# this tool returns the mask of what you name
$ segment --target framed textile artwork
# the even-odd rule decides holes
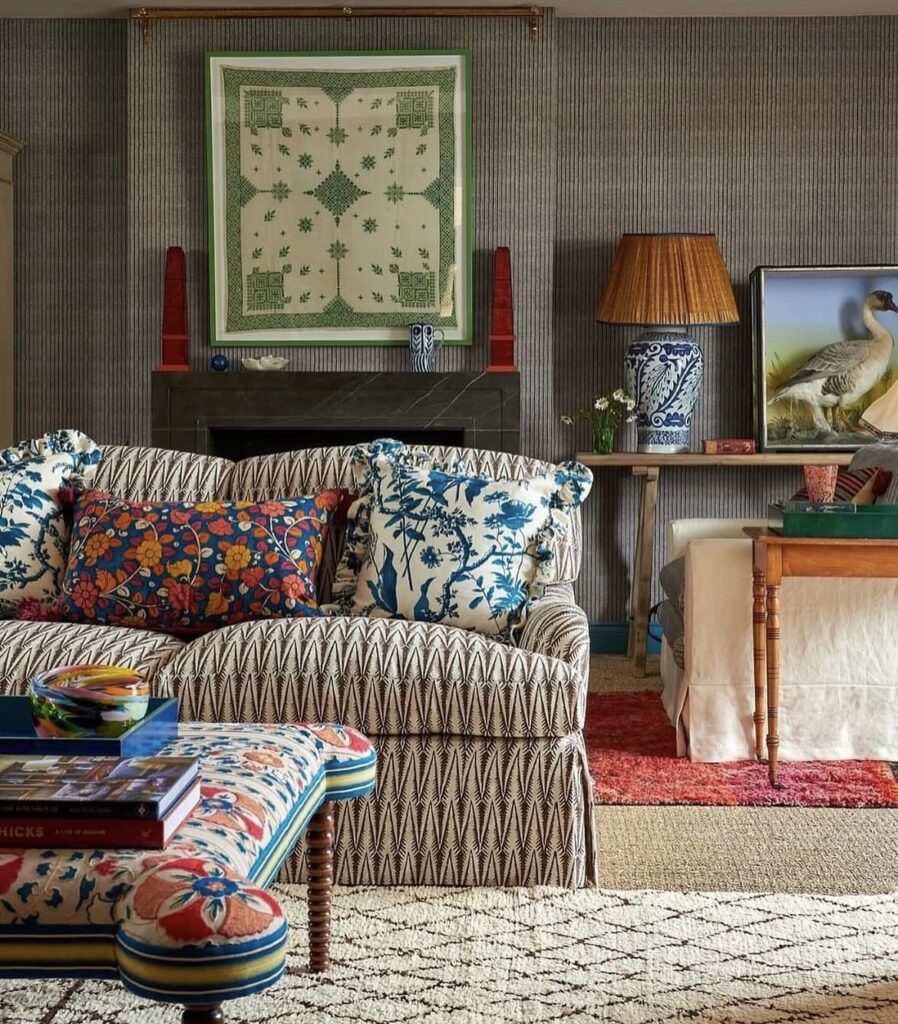
[[[429,322],[443,330],[447,344],[471,344],[471,153],[470,58],[468,51],[388,52],[362,53],[212,53],[207,55],[207,141],[211,339],[213,345],[407,345],[410,322]]]
[[[752,292],[755,363],[754,380],[756,429],[760,450],[798,450],[855,449],[878,441],[898,439],[898,355],[895,351],[895,335],[898,330],[898,266],[818,266],[814,267],[759,267],[752,273]]]

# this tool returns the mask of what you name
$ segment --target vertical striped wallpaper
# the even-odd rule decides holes
[[[208,366],[202,56],[206,50],[407,49],[471,47],[474,64],[476,345],[443,354],[444,366],[464,371],[485,365],[491,252],[497,244],[511,246],[522,387],[524,449],[553,459],[569,455],[576,443],[558,417],[618,381],[630,330],[595,324],[594,312],[618,235],[624,231],[714,231],[730,264],[743,321],[738,327],[696,332],[706,353],[706,386],[696,414],[694,437],[751,433],[751,352],[747,275],[757,263],[897,262],[898,164],[898,18],[556,20],[549,15],[535,45],[524,24],[473,19],[177,22],[154,25],[146,48],[136,27],[128,22],[0,20],[0,127],[26,141],[17,166],[18,429],[24,435],[71,423],[106,441],[146,441],[149,434],[149,372],[158,360],[164,250],[178,243],[188,252],[192,362]],[[624,618],[630,549],[635,535],[636,484],[625,471],[602,473],[586,510],[586,557],[579,595],[592,619]],[[723,469],[671,471],[663,480],[660,516],[756,514],[795,485],[795,474]],[[402,350],[294,349],[290,357],[297,369],[396,369],[406,365]]]
[[[624,232],[705,231],[716,232],[731,272],[742,320],[737,327],[696,330],[706,358],[705,387],[694,417],[693,444],[699,448],[702,436],[751,436],[751,340],[748,277],[756,264],[898,262],[898,17],[881,18],[560,20],[556,23],[558,152],[553,315],[554,413],[619,383],[624,352],[634,329],[596,324],[594,314],[619,234]],[[637,483],[624,471],[606,471],[598,478],[585,522],[586,564],[579,593],[592,620],[619,620],[625,616],[629,554],[635,539]],[[668,518],[764,515],[768,501],[792,494],[801,478],[798,472],[727,468],[685,469],[661,473],[658,545]],[[549,455],[559,456],[569,449],[566,436],[557,432]],[[635,431],[625,436],[623,447],[635,447]]]
[[[130,343],[126,332],[127,250],[125,133],[126,123],[125,22],[117,21],[0,19],[0,125],[25,143],[15,160],[16,419],[18,436],[34,436],[59,427],[77,426],[94,436],[120,438],[129,435],[133,399],[123,387]]]

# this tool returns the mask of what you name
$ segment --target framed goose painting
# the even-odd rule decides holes
[[[757,267],[752,276],[753,322],[755,349],[754,383],[757,439],[761,450],[808,450],[851,449],[884,440],[898,440],[898,352],[894,343],[898,333],[898,266],[819,266],[815,267]]]
[[[468,51],[386,52],[207,53],[207,141],[211,341],[213,345],[408,345],[408,324],[423,321],[441,329],[448,344],[472,343],[470,57]]]

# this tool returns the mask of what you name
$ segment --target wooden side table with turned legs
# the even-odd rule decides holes
[[[767,727],[766,741],[770,784],[775,788],[783,788],[778,778],[780,674],[780,590],[783,577],[852,578],[898,578],[898,540],[788,537],[757,527],[747,527],[743,532],[753,540],[753,646],[755,703],[754,720],[756,757],[762,760],[765,720]]]

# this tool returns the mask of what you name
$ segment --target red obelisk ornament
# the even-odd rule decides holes
[[[510,255],[509,247],[499,247],[495,250],[494,261],[493,294],[490,340],[490,361],[486,372],[517,372],[514,362],[514,345],[515,339],[513,314]]]
[[[189,371],[188,358],[188,342],[186,275],[186,260],[184,250],[180,247],[168,247],[166,255],[164,290],[164,301],[162,331],[162,363],[157,369],[167,371]]]

